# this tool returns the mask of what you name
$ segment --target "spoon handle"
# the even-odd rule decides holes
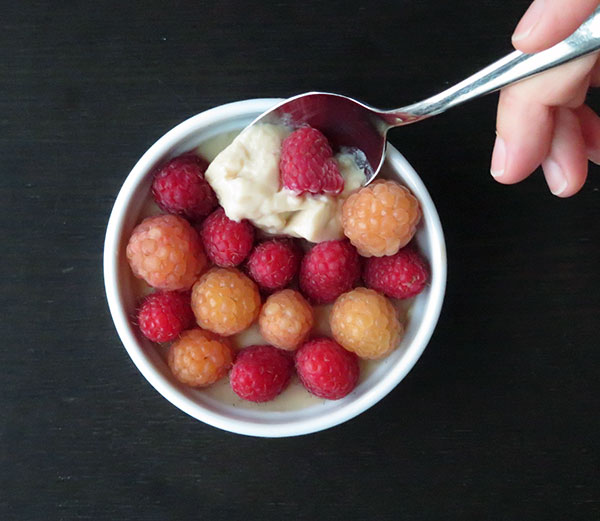
[[[593,52],[600,50],[600,6],[572,35],[549,49],[533,54],[526,54],[516,51],[499,60],[450,88],[423,101],[398,109],[384,112],[385,118],[393,127],[417,121],[443,112],[450,108],[475,98],[492,92]]]

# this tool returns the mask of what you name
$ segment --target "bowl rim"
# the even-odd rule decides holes
[[[141,157],[127,176],[117,196],[110,215],[105,236],[103,261],[104,283],[109,310],[120,340],[137,368],[156,391],[178,408],[194,418],[217,428],[238,434],[262,437],[282,437],[308,434],[336,426],[357,416],[372,406],[392,391],[415,365],[425,349],[433,333],[440,315],[445,293],[447,273],[447,260],[444,236],[437,210],[424,184],[417,173],[400,152],[391,143],[387,145],[388,158],[407,178],[403,180],[420,200],[431,238],[430,245],[430,263],[432,278],[429,290],[430,296],[414,339],[403,356],[377,384],[360,396],[343,406],[327,413],[293,421],[273,421],[262,423],[227,417],[222,414],[209,410],[182,393],[162,374],[153,366],[137,339],[127,312],[122,304],[122,294],[117,276],[119,260],[119,248],[122,243],[123,227],[129,201],[133,193],[156,163],[183,139],[198,130],[234,117],[262,113],[281,101],[281,98],[258,98],[238,101],[215,107],[184,120],[158,139]]]

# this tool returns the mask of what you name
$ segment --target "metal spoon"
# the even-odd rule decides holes
[[[600,6],[572,35],[549,49],[533,54],[526,54],[515,51],[452,87],[423,101],[393,110],[380,110],[348,97],[332,93],[312,92],[298,95],[288,99],[257,118],[252,124],[265,123],[284,123],[296,126],[307,124],[319,129],[326,135],[334,147],[341,148],[359,149],[364,153],[363,164],[367,172],[367,184],[374,179],[384,161],[387,131],[391,128],[417,122],[445,111],[450,108],[472,99],[492,92],[593,52],[600,50]]]

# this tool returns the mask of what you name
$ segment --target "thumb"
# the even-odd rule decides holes
[[[548,48],[564,39],[574,32],[593,12],[600,3],[600,0],[534,0],[518,24],[512,36],[512,42],[516,49],[526,53],[538,52],[544,49]]]

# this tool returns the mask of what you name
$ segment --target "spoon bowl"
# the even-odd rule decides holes
[[[318,129],[325,134],[334,148],[360,150],[362,154],[357,155],[357,161],[367,174],[368,183],[380,168],[385,156],[387,131],[390,127],[383,118],[383,112],[353,99],[342,95],[322,92],[310,92],[286,99],[255,120],[252,124],[262,123],[283,123],[292,127],[307,125]]]

